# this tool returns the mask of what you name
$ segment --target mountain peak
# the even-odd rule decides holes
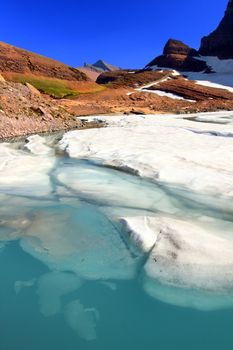
[[[182,71],[188,71],[190,70],[198,72],[203,71],[207,69],[206,63],[196,58],[199,57],[199,53],[194,49],[190,47],[181,41],[174,39],[169,39],[165,46],[163,51],[163,55],[157,57],[151,62],[146,66],[149,67],[157,66],[159,67],[176,69]]]
[[[204,56],[216,56],[222,59],[233,59],[233,0],[229,0],[224,16],[218,27],[209,35],[203,38],[201,42],[200,54]]]
[[[99,60],[93,64],[93,68],[94,67],[101,70],[106,72],[109,71],[109,72],[114,71],[120,69],[117,67],[107,63],[104,61],[100,59],[101,60]]]

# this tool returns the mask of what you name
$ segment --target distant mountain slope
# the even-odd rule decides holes
[[[87,76],[91,81],[95,82],[101,73],[102,72],[98,72],[88,67],[79,67],[78,69],[82,72],[87,75]]]
[[[2,42],[0,42],[0,72],[4,73],[5,72],[9,73],[10,72],[14,73],[39,75],[46,77],[61,79],[73,81],[89,81],[86,75],[78,70],[60,62],[40,55],[38,54],[27,51]]]
[[[93,64],[89,64],[85,63],[84,66],[85,68],[89,68],[95,71],[100,73],[105,72],[109,72],[119,70],[120,68],[107,63],[106,62],[102,60],[98,60],[97,62]]]
[[[120,68],[116,66],[109,64],[102,60],[98,60],[97,62],[93,64],[88,64],[86,63],[85,62],[83,67],[78,67],[78,69],[87,75],[92,81],[96,81],[99,75],[106,72],[111,72],[119,70]]]

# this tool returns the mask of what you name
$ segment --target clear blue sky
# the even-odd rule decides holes
[[[214,29],[222,17],[227,4],[228,0],[215,1],[211,0],[149,0],[145,1],[137,0],[114,0],[110,1],[104,0],[69,0],[65,1],[45,0],[32,1],[24,0],[1,1],[0,15],[1,31],[0,40],[59,60],[73,66],[82,65],[84,61],[92,63],[100,58],[123,68],[132,67],[142,67],[161,52],[167,39],[171,37],[182,40],[193,47],[198,48],[202,36],[207,34]]]

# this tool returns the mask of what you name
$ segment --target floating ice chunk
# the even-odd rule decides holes
[[[40,196],[46,195],[50,193],[50,180],[48,175],[49,171],[53,168],[55,160],[54,158],[41,156],[41,157],[29,154],[26,153],[20,150],[13,149],[10,144],[0,144],[0,190],[5,193],[14,194]]]
[[[225,296],[224,302],[231,300],[233,306],[233,297],[232,293],[233,287],[233,239],[231,234],[222,233],[216,230],[212,230],[211,224],[208,231],[208,221],[203,221],[194,225],[192,222],[176,220],[171,218],[159,217],[161,218],[151,218],[154,227],[158,227],[156,243],[144,268],[147,277],[145,287],[153,296],[163,294],[157,286],[153,281],[158,281],[162,284],[168,287],[195,290],[215,296],[221,295]],[[179,296],[175,296],[174,301],[182,303],[178,300]],[[224,229],[233,229],[227,225]],[[152,285],[156,285],[154,292]],[[183,301],[187,304],[187,298]],[[170,298],[163,296],[168,300]]]
[[[33,135],[27,138],[27,140],[28,142],[23,146],[32,153],[36,155],[52,155],[54,154],[54,150],[46,144],[46,138],[38,135]]]
[[[39,297],[40,310],[43,315],[47,317],[55,315],[61,311],[61,297],[80,288],[84,282],[76,274],[55,271],[46,274],[41,277],[38,282],[38,286],[37,293]]]
[[[78,335],[81,338],[87,341],[92,341],[96,339],[97,338],[96,329],[96,322],[99,318],[98,310],[94,309],[85,309],[83,305],[81,304],[79,300],[75,300],[69,304],[65,307],[65,317],[68,324]]]
[[[14,287],[16,295],[18,295],[24,287],[25,288],[29,288],[34,286],[36,281],[36,278],[33,278],[33,279],[26,281],[16,281],[14,285]]]
[[[136,275],[138,261],[137,258],[132,256],[131,253],[113,224],[102,214],[90,206],[75,208],[63,205],[59,205],[52,208],[45,208],[37,213],[32,224],[25,233],[21,243],[22,248],[48,265],[52,270],[65,271],[71,271],[87,279],[131,279]]]

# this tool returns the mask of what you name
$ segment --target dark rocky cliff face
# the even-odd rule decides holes
[[[192,48],[180,41],[173,39],[169,39],[164,48],[163,55],[159,56],[149,63],[147,67],[155,66],[167,68],[171,68],[176,69],[182,71],[193,71],[198,72],[205,71],[207,68],[206,62],[197,59],[200,55],[196,50]]]
[[[230,0],[228,4],[227,9],[223,18],[216,30],[209,35],[203,38],[201,42],[200,54],[204,56],[217,56],[222,59],[233,59],[233,0]]]

